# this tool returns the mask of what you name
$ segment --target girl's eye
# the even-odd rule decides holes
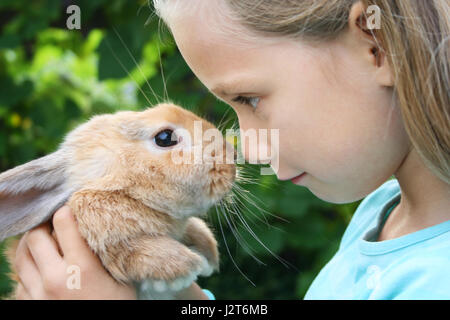
[[[162,147],[169,147],[177,144],[178,143],[178,139],[173,130],[169,129],[166,129],[162,131],[155,135],[154,140],[157,146]]]
[[[260,100],[260,98],[256,97],[250,97],[238,96],[231,101],[236,102],[242,104],[251,106],[254,108],[256,108]]]

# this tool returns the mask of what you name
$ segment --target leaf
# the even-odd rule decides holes
[[[1,136],[0,134],[0,157],[3,157],[5,155],[7,143],[6,137],[2,134]]]
[[[68,121],[79,118],[82,116],[82,112],[76,103],[71,99],[67,99],[65,102],[64,109],[64,114],[67,120]]]
[[[20,101],[25,99],[32,93],[33,89],[33,84],[29,79],[20,84],[15,83],[12,78],[8,77],[0,77],[0,104],[10,108],[14,105]]]
[[[99,80],[113,78],[115,79],[127,77],[130,72],[136,67],[136,63],[139,63],[145,43],[149,40],[151,34],[144,26],[146,20],[139,16],[135,19],[112,30],[108,30],[98,48],[99,56]]]
[[[4,35],[0,36],[0,49],[13,48],[14,48],[20,45],[20,37],[16,35]]]

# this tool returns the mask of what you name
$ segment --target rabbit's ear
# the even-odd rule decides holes
[[[68,186],[66,182],[66,170],[67,164],[65,153],[61,149],[44,157],[31,161],[0,174],[0,241],[7,237],[22,233],[34,227],[47,220],[61,206],[67,201],[73,191]]]

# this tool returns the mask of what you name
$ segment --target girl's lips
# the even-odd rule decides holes
[[[306,174],[306,172],[303,173],[291,179],[291,182],[295,184],[298,184],[303,178]]]

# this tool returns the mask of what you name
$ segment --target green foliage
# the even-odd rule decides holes
[[[229,108],[209,94],[188,68],[166,30],[154,16],[146,1],[112,0],[78,1],[82,16],[82,30],[68,30],[65,23],[68,16],[62,0],[3,0],[0,5],[0,172],[54,151],[67,132],[93,115],[126,109],[139,110],[167,98],[218,124],[224,116],[232,123],[236,118]],[[200,279],[198,283],[214,292],[219,299],[301,299],[314,277],[336,251],[342,234],[358,203],[347,205],[331,205],[318,199],[306,189],[277,181],[275,177],[255,175],[256,183],[241,184],[246,194],[235,201],[245,203],[247,208],[240,208],[240,213],[255,235],[250,232],[238,215],[229,212],[225,215],[212,210],[208,217],[219,239],[222,263],[220,273],[206,279]],[[0,257],[0,296],[8,292],[10,284],[6,275],[7,270],[6,261]],[[289,262],[293,266],[285,267],[279,258]],[[250,172],[257,170],[252,166],[244,166]]]

